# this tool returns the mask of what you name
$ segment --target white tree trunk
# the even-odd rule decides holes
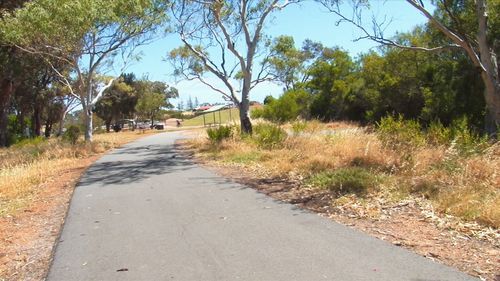
[[[481,65],[481,76],[485,86],[486,115],[485,126],[487,132],[492,135],[495,135],[500,125],[500,82],[496,54],[489,46],[487,40],[487,32],[488,28],[487,21],[486,0],[476,0],[476,12],[478,20],[478,29],[477,38],[479,49]]]
[[[85,113],[85,142],[92,142],[93,136],[93,117],[92,113],[94,105],[101,99],[103,95],[105,90],[109,88],[113,84],[114,78],[109,80],[108,84],[101,88],[98,93],[94,97],[93,92],[93,80],[90,76],[87,83],[88,87],[86,95],[85,101],[86,105],[83,106]],[[93,74],[88,74],[89,76]]]
[[[85,115],[86,116],[85,121],[85,141],[88,142],[92,142],[93,136],[93,125],[92,114],[90,110],[90,115],[88,111],[87,112]]]
[[[66,109],[63,113],[59,122],[59,124],[57,136],[61,136],[63,134],[64,124],[65,119],[68,112]]]
[[[241,132],[248,134],[252,134],[253,130],[251,121],[249,113],[249,108],[250,102],[249,98],[251,83],[252,76],[252,72],[248,70],[248,64],[247,69],[245,75],[243,83],[241,101],[239,105],[240,114]]]

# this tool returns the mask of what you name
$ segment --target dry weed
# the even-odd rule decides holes
[[[262,150],[249,140],[237,138],[223,142],[216,148],[210,145],[204,136],[188,141],[199,152],[200,156],[221,162],[243,166],[256,171],[264,171],[269,176],[275,177],[300,176],[297,178],[307,178],[318,173],[346,167],[361,167],[378,174],[384,174],[384,179],[377,190],[378,196],[382,196],[388,200],[402,200],[410,194],[424,197],[431,201],[436,210],[471,221],[476,221],[488,226],[500,227],[500,144],[495,144],[481,154],[464,156],[456,152],[453,147],[437,146],[427,146],[405,149],[391,148],[384,146],[374,132],[369,132],[350,123],[319,124],[308,125],[316,128],[320,125],[322,129],[314,129],[311,133],[290,135],[281,149]],[[324,129],[332,131],[326,133]]]
[[[0,150],[0,216],[13,215],[34,200],[35,200],[41,186],[63,171],[71,169],[79,159],[102,153],[108,150],[143,136],[145,135],[137,132],[121,132],[95,135],[94,142],[88,144],[81,142],[74,146],[63,142],[58,139],[53,139],[33,144],[28,144],[24,146],[8,148]]]

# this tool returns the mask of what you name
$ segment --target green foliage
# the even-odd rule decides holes
[[[463,117],[464,118],[457,119],[452,122],[451,129],[451,133],[453,140],[454,144],[460,153],[465,155],[470,154],[477,153],[481,152],[489,146],[488,142],[488,138],[486,135],[482,136],[476,133],[471,129],[467,118]]]
[[[112,86],[105,91],[103,96],[94,107],[94,111],[99,118],[103,119],[108,130],[113,120],[116,122],[119,118],[130,117],[135,112],[135,108],[138,99],[137,94],[134,88],[135,81],[130,77],[128,83],[126,83],[122,76],[119,80],[114,82]]]
[[[306,130],[308,125],[306,124],[308,123],[302,120],[297,120],[299,121],[296,121],[291,124],[292,126],[292,130],[295,135],[297,135]]]
[[[310,94],[306,118],[311,117],[325,121],[336,120],[350,120],[375,123],[389,114],[396,115],[401,114],[407,119],[419,120],[424,127],[429,127],[431,122],[438,120],[446,127],[462,116],[468,116],[470,126],[483,127],[485,102],[482,94],[484,87],[478,71],[472,64],[466,54],[458,52],[431,53],[425,52],[416,52],[386,47],[379,53],[372,52],[361,56],[356,62],[347,53],[337,48],[326,48],[318,45],[313,50],[313,63],[301,62],[299,68],[306,73],[307,79],[294,84],[294,88],[300,88]],[[441,44],[443,38],[435,35],[432,26],[418,26],[412,32],[399,34],[397,40],[410,45],[426,45]],[[279,53],[279,58],[273,61],[275,67],[284,75],[297,75],[292,71],[286,71],[289,67],[283,58],[289,57],[294,58],[298,51],[293,45],[293,41],[283,38],[274,46]],[[268,116],[270,110],[260,113],[261,117],[276,121]],[[301,60],[291,61],[295,64]]]
[[[419,119],[423,125],[428,125],[431,121],[439,120],[446,126],[450,125],[453,120],[465,115],[469,116],[474,126],[481,126],[484,118],[484,99],[482,95],[483,87],[480,75],[464,53],[456,52],[435,53],[407,51],[396,48],[386,48],[384,54],[371,53],[361,56],[359,76],[364,82],[362,93],[366,101],[365,117],[367,121],[375,122],[388,114],[402,114],[409,119]],[[429,45],[436,44],[430,36],[427,28],[418,27],[410,33],[400,34],[397,39],[412,45]]]
[[[266,96],[263,102],[264,105],[266,105],[274,101],[275,99],[273,96],[269,95],[267,96]]]
[[[80,136],[81,132],[79,127],[78,126],[70,125],[64,133],[62,137],[64,141],[66,141],[74,145],[76,144]]]
[[[381,119],[377,124],[377,134],[381,141],[386,145],[394,148],[398,148],[403,146],[416,147],[421,146],[425,144],[425,137],[422,131],[422,129],[418,121],[414,120],[405,120],[401,114],[396,117],[392,116],[388,116]]]
[[[438,120],[436,121],[432,121],[426,130],[426,135],[427,143],[431,144],[432,145],[448,145],[450,142],[452,138],[452,131],[450,128],[446,127]]]
[[[287,138],[287,134],[285,130],[278,126],[273,124],[261,123],[263,124],[257,124],[254,128],[254,133],[253,138],[256,142],[259,147],[266,149],[274,149],[282,147],[283,143]]]
[[[262,108],[256,108],[252,110],[251,110],[250,114],[253,119],[264,118],[264,107]]]
[[[184,67],[179,67],[174,70],[174,76],[182,77],[185,66],[191,74],[201,75],[207,71],[206,67],[203,65],[203,61],[197,56],[186,46],[182,46],[177,48],[170,51],[168,55],[169,60],[173,62],[174,65],[181,65]],[[194,48],[201,53],[205,53],[202,46],[195,46]],[[190,107],[188,104],[188,108],[192,110],[192,101]]]
[[[40,145],[40,144],[45,142],[46,140],[46,138],[39,136],[37,137],[31,138],[27,138],[20,141],[16,143],[13,147],[19,148],[27,146],[35,146]]]
[[[311,78],[304,86],[313,94],[313,99],[310,106],[310,115],[315,118],[326,121],[343,119],[358,120],[364,115],[364,100],[359,89],[362,84],[355,71],[355,64],[350,57],[348,53],[337,48],[332,49],[328,48],[324,48],[320,57],[313,63],[308,72]]]
[[[304,41],[302,48],[296,48],[293,37],[289,36],[280,36],[275,38],[270,47],[273,54],[273,56],[269,58],[269,62],[271,69],[271,71],[284,86],[287,90],[300,88],[301,85],[305,80],[308,75],[308,70],[313,60],[320,56],[324,48],[322,44],[308,40]],[[265,101],[264,104],[268,104]]]
[[[161,118],[162,108],[169,108],[173,107],[168,101],[169,98],[174,98],[178,97],[178,92],[176,88],[170,87],[164,83],[159,81],[154,81],[142,80],[137,82],[136,88],[139,97],[136,105],[135,109],[140,117],[151,120],[152,124],[155,119]]]
[[[107,68],[113,65],[116,56],[120,54],[122,58],[137,59],[133,52],[136,46],[146,43],[157,33],[163,32],[167,14],[166,10],[170,3],[164,1],[148,0],[86,0],[82,1],[64,0],[38,0],[27,1],[23,7],[7,13],[3,13],[0,22],[0,40],[3,46],[11,46],[15,45],[37,56],[40,60],[39,64],[46,66],[42,75],[49,76],[41,80],[54,81],[62,77],[66,84],[79,84],[73,86],[74,94],[78,95],[83,108],[89,113],[99,96],[99,89],[102,85],[97,73],[105,64]],[[86,125],[88,140],[91,141],[92,125],[92,119],[88,118]],[[49,82],[41,83],[37,81],[29,86],[36,87],[48,87]],[[53,70],[46,64],[49,60],[59,70]],[[52,126],[49,121],[46,132],[48,135]]]
[[[308,110],[307,106],[310,99],[310,94],[303,90],[289,90],[283,94],[280,98],[276,99],[269,99],[267,104],[261,109],[256,109],[252,111],[252,118],[261,118],[278,123],[282,123],[296,119],[300,116],[304,117],[308,115]]]
[[[206,132],[207,132],[208,137],[213,144],[218,144],[224,140],[232,137],[232,127],[230,126],[218,126],[220,127],[212,128],[208,128]]]
[[[81,39],[87,34],[97,31],[98,27],[108,26],[110,28],[117,28],[126,35],[145,29],[151,29],[165,20],[165,11],[166,5],[154,0],[137,1],[133,0],[100,0],[84,1],[62,0],[37,0],[26,3],[22,9],[18,9],[12,14],[4,15],[0,28],[2,37],[7,41],[22,45],[28,45],[37,42],[42,42],[48,46],[58,46],[59,50],[69,53],[75,52],[81,43]]]
[[[364,196],[370,192],[376,190],[379,182],[379,177],[378,177],[368,170],[360,167],[349,167],[345,168],[341,168],[333,171],[326,171],[314,175],[307,180],[307,183],[316,187],[328,189],[337,195],[340,196],[347,194],[354,194],[360,196]]]
[[[439,121],[433,121],[424,131],[418,121],[414,120],[406,120],[400,115],[396,117],[392,116],[383,117],[377,124],[377,135],[385,145],[396,149],[400,148],[407,149],[411,149],[422,146],[426,144],[431,145],[441,145],[452,146],[461,154],[466,154],[480,153],[489,146],[487,135],[481,136],[470,129],[470,125],[465,117],[454,120],[450,126],[446,127]]]

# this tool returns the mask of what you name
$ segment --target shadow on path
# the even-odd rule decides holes
[[[104,157],[105,160],[100,160],[93,164],[79,182],[78,186],[87,186],[95,183],[103,185],[107,185],[111,184],[118,185],[123,185],[128,184],[142,180],[154,175],[169,173],[191,169],[194,165],[188,156],[179,153],[178,149],[173,145],[149,145],[147,146],[135,146],[122,148],[118,149]]]

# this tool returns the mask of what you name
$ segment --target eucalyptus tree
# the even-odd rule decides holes
[[[175,68],[175,75],[188,80],[197,80],[204,84],[238,106],[240,111],[241,131],[245,133],[252,133],[252,124],[249,116],[250,96],[251,90],[260,83],[275,79],[269,71],[268,57],[270,53],[264,34],[265,25],[273,13],[301,0],[217,0],[213,1],[201,0],[179,0],[172,5],[172,16],[175,21],[175,31],[179,34],[184,46],[170,52],[169,56]],[[207,79],[208,74],[214,76],[223,84],[222,88]],[[254,66],[260,62],[260,67],[256,72]]]
[[[16,49],[11,46],[6,45],[4,41],[0,37],[0,147],[7,146],[8,144],[8,132],[7,128],[8,122],[7,117],[8,106],[15,91],[15,78],[19,70],[18,63],[20,59],[19,55],[16,53]],[[6,13],[10,12],[22,6],[27,0],[2,0],[0,3],[0,19],[2,19]]]
[[[161,110],[168,108],[173,108],[173,106],[169,101],[169,99],[174,98],[178,98],[179,94],[177,89],[159,81],[149,81],[145,79],[136,83],[136,89],[138,93],[138,99],[135,108],[136,111],[139,116],[145,119],[149,119],[151,122],[151,127],[153,127],[155,119],[161,118]]]
[[[94,109],[97,116],[104,120],[106,127],[106,131],[109,132],[113,121],[117,122],[117,119],[126,117],[130,118],[135,111],[135,107],[137,103],[137,95],[132,83],[126,83],[123,76],[114,81],[112,86],[105,91],[103,97],[99,100]]]
[[[299,49],[295,47],[295,43],[293,37],[289,36],[279,36],[273,40],[271,47],[272,53],[273,55],[269,58],[270,70],[280,83],[281,82],[284,86],[285,91],[298,88],[297,86],[302,85],[310,78],[309,73],[309,69],[314,60],[319,57],[324,49],[325,49],[322,44],[308,39],[303,42],[302,48]]]
[[[433,52],[441,52],[451,50],[462,50],[478,70],[480,74],[485,87],[483,94],[486,103],[485,128],[488,133],[495,134],[500,127],[500,78],[499,74],[500,30],[500,0],[477,0],[473,1],[457,0],[433,0],[425,6],[424,1],[418,0],[405,0],[408,4],[427,18],[428,26],[443,36],[443,40],[435,40],[433,45],[420,45],[410,41],[399,41],[384,37],[383,31],[388,22],[382,22],[372,19],[373,26],[370,28],[364,25],[362,21],[363,17],[362,12],[364,8],[369,8],[369,0],[350,0],[354,8],[352,13],[348,13],[340,7],[343,1],[337,0],[319,0],[332,12],[339,16],[341,21],[349,22],[359,28],[363,35],[357,40],[366,38],[385,45],[410,50]]]
[[[107,88],[111,87],[114,77],[101,84],[96,78],[97,74],[116,66],[114,62],[119,54],[123,62],[135,58],[134,51],[136,47],[149,42],[162,28],[166,20],[166,9],[169,1],[149,0],[138,1],[134,0],[33,0],[20,9],[16,10],[2,19],[1,36],[9,43],[26,52],[42,56],[50,66],[54,66],[54,62],[63,61],[71,66],[71,71],[64,73],[53,67],[54,71],[59,75],[60,82],[67,86],[71,94],[79,100],[85,114],[85,141],[92,141],[92,110]]]

